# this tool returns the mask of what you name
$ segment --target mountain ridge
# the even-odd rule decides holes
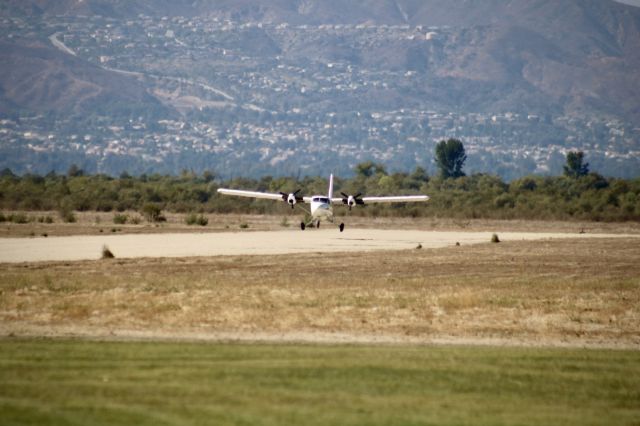
[[[119,17],[142,13],[185,15],[214,13],[229,18],[278,22],[329,23],[352,23],[370,22],[417,25],[456,25],[471,30],[485,27],[491,30],[477,36],[473,46],[453,52],[445,66],[436,71],[437,76],[527,85],[536,88],[554,100],[564,97],[575,97],[567,103],[570,111],[579,109],[581,103],[591,104],[596,110],[609,109],[621,98],[640,98],[640,78],[636,71],[640,66],[640,8],[604,0],[485,0],[481,2],[429,0],[366,0],[357,2],[273,0],[262,2],[256,7],[251,1],[187,2],[151,1],[145,0],[108,2],[99,0],[49,2],[41,0],[9,1],[9,9],[27,11],[31,13],[69,15],[100,12]],[[624,118],[640,121],[640,113],[635,103],[622,101],[620,106]],[[415,51],[424,56],[425,48],[419,45]],[[579,78],[568,79],[564,77],[575,73]],[[346,51],[346,55],[358,56],[358,52]],[[612,90],[615,96],[608,96],[607,90]]]
[[[90,0],[78,1],[9,0],[0,5],[5,29],[0,37],[0,58],[4,64],[0,79],[0,113],[13,117],[22,113],[53,114],[63,119],[93,122],[115,120],[108,128],[125,129],[116,131],[101,130],[105,144],[134,137],[125,132],[137,120],[136,128],[157,128],[160,121],[193,122],[190,131],[216,122],[210,168],[234,168],[233,164],[264,159],[273,166],[293,153],[311,156],[308,140],[332,138],[349,156],[328,151],[323,161],[358,161],[364,148],[381,160],[409,165],[423,160],[417,152],[390,153],[413,147],[405,141],[424,140],[427,145],[437,138],[453,136],[469,139],[489,156],[495,148],[481,144],[509,144],[514,152],[529,146],[569,146],[604,155],[639,150],[640,83],[640,8],[605,0],[365,0],[345,2],[334,0],[197,1],[185,0]],[[256,141],[255,153],[237,152],[246,148],[230,146],[248,136]],[[397,118],[393,132],[383,124],[376,130],[366,128],[387,115]],[[52,45],[48,38],[57,33],[76,56]],[[150,152],[140,160],[156,164],[164,157]],[[538,168],[525,164],[531,171],[558,168],[540,163]],[[103,148],[100,152],[120,153],[120,148]],[[557,164],[551,153],[543,161]]]
[[[7,64],[3,69],[3,76],[0,80],[0,86],[2,91],[0,112],[9,113],[16,107],[35,112],[62,111],[78,114],[89,108],[98,111],[106,111],[110,108],[123,107],[130,108],[138,103],[140,108],[160,107],[160,103],[147,93],[146,89],[133,78],[111,72],[74,56],[63,53],[51,46],[38,41],[18,40],[12,43],[0,42],[0,62]]]

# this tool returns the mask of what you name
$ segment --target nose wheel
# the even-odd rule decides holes
[[[342,232],[344,231],[344,227],[345,227],[344,223],[342,223],[339,225],[339,229],[341,233]]]

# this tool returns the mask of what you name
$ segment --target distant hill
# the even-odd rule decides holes
[[[639,163],[640,138],[640,8],[608,0],[154,0],[4,0],[0,10],[4,30],[0,37],[0,114],[51,114],[102,125],[92,140],[95,145],[88,168],[152,170],[159,165],[170,171],[187,166],[216,169],[232,174],[248,164],[260,164],[249,173],[298,173],[301,163],[309,163],[319,156],[318,170],[337,163],[342,171],[363,159],[380,160],[398,169],[425,163],[435,139],[454,136],[474,144],[470,164],[473,171],[491,170],[513,178],[530,172],[543,173],[560,170],[564,149],[585,149],[593,165],[607,172],[626,176],[638,174],[629,164]],[[24,158],[21,121],[0,142],[5,158]],[[59,32],[78,55],[69,54],[64,44],[55,47],[48,38]],[[38,138],[47,132],[52,123],[39,123]],[[39,157],[23,169],[39,168]],[[79,130],[64,128],[61,132],[78,136]],[[59,148],[67,140],[51,136]],[[126,123],[106,123],[115,117]],[[53,147],[38,147],[40,155]],[[517,155],[519,163],[508,164]],[[312,151],[321,145],[322,154]]]
[[[68,115],[70,113],[80,114],[89,110],[105,113],[117,113],[122,110],[128,111],[143,110],[150,108],[160,109],[164,108],[158,100],[148,94],[146,89],[142,84],[132,77],[109,71],[76,57],[62,52],[48,44],[32,40],[19,40],[9,43],[0,41],[0,61],[3,65],[0,77],[0,111],[6,114],[21,110],[37,112],[50,112]]]
[[[369,0],[353,1],[331,0],[269,0],[257,2],[246,0],[193,1],[145,0],[93,0],[79,1],[10,0],[2,5],[8,14],[27,15],[101,15],[124,19],[142,14],[157,16],[191,16],[201,14],[213,14],[241,21],[286,22],[296,24],[372,23],[462,27],[459,42],[448,47],[437,64],[437,69],[429,68],[429,47],[427,43],[405,44],[398,50],[352,53],[366,61],[390,61],[402,55],[401,66],[413,61],[413,67],[444,77],[459,80],[454,86],[490,94],[484,100],[471,98],[469,104],[477,108],[485,108],[490,104],[505,110],[517,110],[514,105],[548,105],[567,112],[579,112],[587,110],[640,122],[640,19],[640,8],[605,0]],[[63,88],[65,84],[56,73],[39,72],[40,83],[29,91],[44,109],[48,105],[46,92],[59,99],[54,87]],[[25,68],[35,64],[32,48],[24,50],[26,57],[10,70],[20,75]],[[320,56],[341,46],[321,44],[305,47],[304,54]],[[106,84],[123,79],[106,77],[104,72],[98,76]],[[15,101],[6,91],[2,103],[9,104]],[[33,76],[28,71],[24,76],[26,85]],[[425,87],[426,95],[438,96]],[[86,97],[81,95],[77,101],[84,104]],[[72,67],[78,67],[81,62],[76,60]],[[58,108],[59,101],[50,105]],[[476,83],[485,86],[479,90]],[[38,85],[44,92],[38,94]],[[52,63],[52,56],[45,61]]]

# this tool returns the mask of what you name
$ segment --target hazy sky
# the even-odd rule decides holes
[[[621,3],[631,4],[629,5],[631,5],[640,7],[640,0],[615,0]]]

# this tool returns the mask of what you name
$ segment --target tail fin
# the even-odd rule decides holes
[[[329,199],[333,198],[333,174],[330,174],[329,183],[328,193],[328,197]]]

